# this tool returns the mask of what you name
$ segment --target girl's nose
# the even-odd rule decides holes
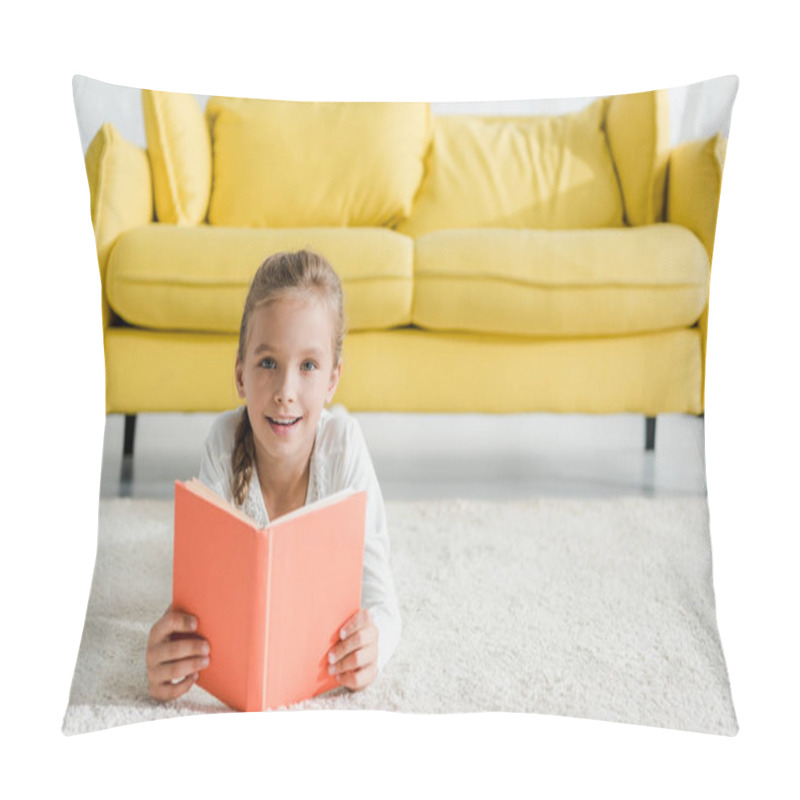
[[[278,403],[293,403],[295,399],[295,388],[289,372],[283,374],[282,380],[277,385],[275,393],[275,401]]]

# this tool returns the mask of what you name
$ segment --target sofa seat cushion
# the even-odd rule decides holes
[[[428,329],[546,337],[624,335],[691,326],[700,317],[708,298],[709,260],[703,245],[686,227],[662,223],[638,228],[569,231],[473,229],[434,232],[417,239],[412,323]]]
[[[205,107],[213,145],[213,178],[208,219],[214,225],[249,227],[354,226],[390,227],[407,217],[423,174],[424,157],[431,137],[430,109],[427,103],[327,102],[296,102],[213,97]]]
[[[582,229],[623,225],[623,206],[619,183],[604,129],[604,118],[607,101],[601,98],[579,112],[554,116],[514,117],[442,116],[434,118],[433,142],[426,164],[426,172],[410,217],[396,229],[415,237],[437,230],[461,228],[509,228]]]
[[[110,255],[106,285],[109,306],[130,325],[160,330],[238,333],[246,294],[255,271],[267,256],[280,251],[312,249],[328,258],[343,282],[347,323],[350,330],[378,329],[409,324],[412,293],[413,240],[385,229],[241,229],[206,226],[193,227],[152,224],[131,230],[119,237]]]

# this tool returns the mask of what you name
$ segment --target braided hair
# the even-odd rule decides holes
[[[302,250],[295,252],[282,252],[271,255],[261,264],[252,281],[245,303],[240,328],[237,361],[244,364],[249,322],[254,310],[268,305],[290,292],[322,299],[329,307],[333,322],[333,363],[337,364],[341,356],[345,327],[343,292],[339,278],[329,262],[321,255],[309,250]],[[241,506],[246,499],[255,463],[255,447],[252,428],[245,405],[236,428],[231,463],[233,475],[232,482],[232,493],[236,503]]]

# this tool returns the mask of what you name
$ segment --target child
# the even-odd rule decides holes
[[[393,653],[401,633],[399,612],[389,561],[389,542],[381,491],[358,423],[341,408],[327,410],[340,380],[344,319],[342,289],[338,277],[326,259],[310,251],[274,254],[263,263],[253,279],[243,311],[235,369],[236,386],[247,407],[222,414],[215,420],[205,444],[199,477],[210,488],[235,503],[262,528],[272,519],[348,486],[368,490],[361,610],[343,625],[338,643],[329,651],[330,672],[347,688],[360,691],[370,684]],[[170,606],[149,632],[146,659],[150,695],[159,700],[173,700],[189,690],[213,655],[206,640],[196,634],[197,619]]]

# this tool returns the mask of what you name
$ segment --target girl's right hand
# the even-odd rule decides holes
[[[146,663],[150,695],[155,699],[162,701],[173,700],[187,692],[196,681],[200,670],[208,666],[209,645],[205,639],[194,633],[197,628],[197,619],[192,615],[176,609],[170,605],[162,616],[152,627],[148,637],[146,653]]]

